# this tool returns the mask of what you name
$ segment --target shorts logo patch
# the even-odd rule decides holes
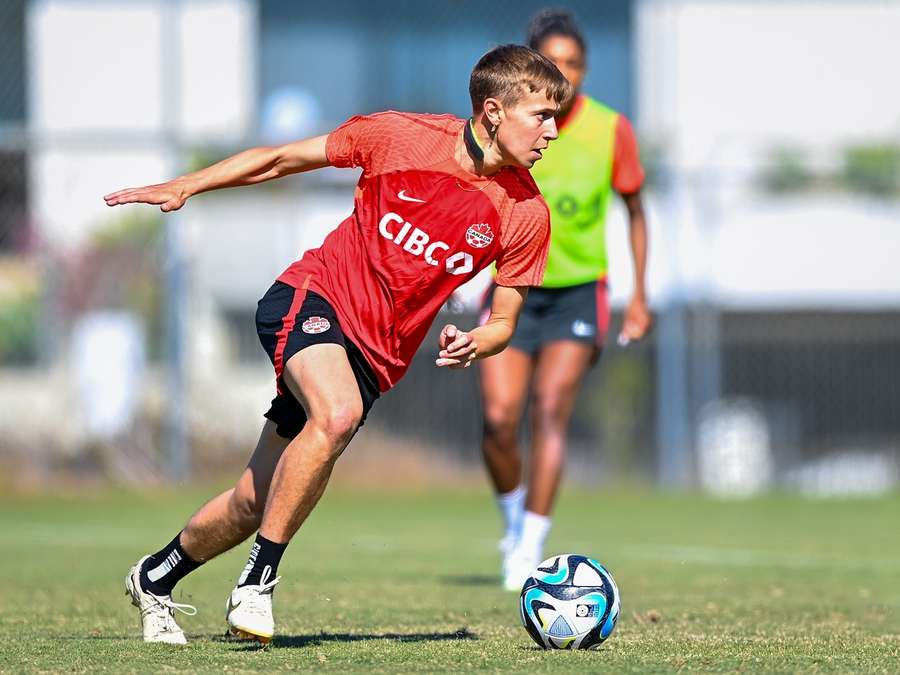
[[[485,223],[474,224],[469,227],[466,233],[466,242],[471,246],[478,249],[485,248],[491,244],[494,237],[489,224]]]
[[[327,318],[316,316],[312,316],[302,323],[302,331],[308,334],[317,334],[322,333],[330,329],[331,325]]]
[[[594,325],[580,320],[575,320],[572,325],[571,328],[573,334],[578,337],[590,337],[596,334],[596,329]]]

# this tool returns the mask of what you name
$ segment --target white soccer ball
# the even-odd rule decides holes
[[[546,649],[590,649],[598,646],[611,635],[618,619],[620,607],[618,589],[610,572],[598,562],[586,556],[574,554],[563,554],[549,558],[538,565],[524,585],[520,597],[520,614],[524,627],[535,643]]]

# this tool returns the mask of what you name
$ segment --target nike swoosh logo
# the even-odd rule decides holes
[[[423,200],[412,197],[405,194],[405,190],[401,190],[397,195],[400,200],[411,202],[420,203],[426,203],[426,200]]]

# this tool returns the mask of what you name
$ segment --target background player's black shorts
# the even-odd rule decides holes
[[[306,411],[290,391],[283,379],[283,367],[292,356],[310,345],[327,343],[343,345],[358,385],[363,405],[363,414],[360,427],[380,393],[377,376],[358,348],[342,332],[334,309],[326,299],[310,290],[294,288],[277,280],[258,303],[256,322],[259,339],[275,368],[277,394],[264,416],[275,423],[277,434],[290,440],[299,434],[307,420]]]
[[[595,360],[604,346],[610,320],[607,283],[604,279],[568,287],[554,288],[534,287],[530,288],[514,334],[509,345],[533,356],[546,344],[563,340],[580,342],[595,347]],[[481,324],[488,319],[493,288],[493,283],[485,296],[482,308]]]

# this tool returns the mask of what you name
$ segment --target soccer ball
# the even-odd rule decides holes
[[[524,584],[520,597],[520,615],[526,631],[539,646],[546,649],[590,649],[598,646],[610,636],[616,624],[620,610],[619,592],[610,572],[593,559],[578,554],[562,554],[550,558],[539,564]]]

